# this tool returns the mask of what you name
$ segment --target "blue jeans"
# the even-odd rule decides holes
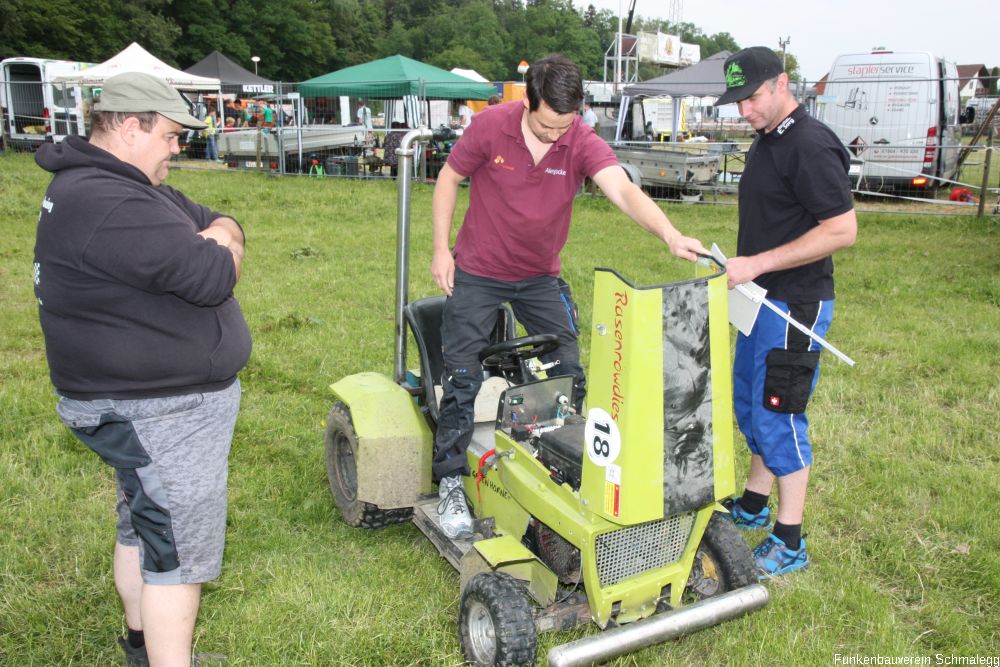
[[[218,153],[216,139],[216,134],[212,134],[206,136],[206,160],[218,161]]]

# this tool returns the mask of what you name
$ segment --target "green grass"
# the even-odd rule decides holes
[[[1000,341],[1000,228],[994,219],[862,214],[858,245],[837,255],[838,311],[829,339],[859,362],[853,370],[824,354],[823,378],[811,409],[816,460],[806,522],[813,566],[771,586],[772,602],[762,612],[613,662],[617,665],[830,665],[836,655],[995,655],[1000,645],[1000,538],[995,499],[1000,469],[1000,393],[996,365]],[[247,259],[238,293],[255,339],[254,355],[242,375],[244,400],[231,457],[229,530],[223,576],[205,590],[195,640],[201,650],[226,653],[231,665],[449,665],[461,662],[456,633],[459,577],[411,524],[371,533],[346,527],[333,506],[323,463],[322,422],[331,404],[326,386],[345,375],[368,370],[392,373],[395,193],[391,184],[180,170],[168,181],[197,200],[239,218],[248,232]],[[0,155],[0,410],[0,665],[120,665],[115,639],[123,624],[109,573],[113,534],[111,473],[57,422],[31,286],[34,226],[48,177],[26,155]],[[637,283],[652,283],[691,276],[691,266],[676,260],[603,199],[579,199],[563,269],[574,287],[584,323],[590,322],[591,268],[612,266]],[[736,208],[675,205],[666,211],[684,231],[734,251]],[[414,189],[410,293],[414,298],[435,293],[430,276],[430,187]],[[595,631],[594,626],[541,637],[539,655],[558,644]]]
[[[996,148],[1000,146],[1000,140],[994,137],[991,148],[988,144],[986,138],[980,138],[977,144],[972,150],[964,163],[958,180],[975,187],[971,188],[978,200],[980,196],[986,165],[988,151],[992,151],[989,161],[990,170],[986,182],[987,189],[993,189],[1000,188],[1000,158],[998,158]],[[999,199],[995,193],[987,199],[987,206],[994,203]],[[963,144],[967,145],[972,137],[963,137]],[[986,213],[989,213],[991,209],[987,208]]]

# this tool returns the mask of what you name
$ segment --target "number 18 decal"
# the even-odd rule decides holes
[[[596,466],[605,467],[612,463],[618,458],[621,448],[621,442],[620,433],[616,423],[608,413],[600,408],[593,408],[589,411],[585,429],[585,445],[588,457]]]

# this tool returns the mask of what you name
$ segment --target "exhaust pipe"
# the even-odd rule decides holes
[[[634,623],[618,627],[551,649],[548,654],[548,666],[553,667],[577,667],[602,663],[620,655],[676,638],[733,619],[760,608],[767,604],[769,597],[768,589],[760,584],[754,584],[721,595],[705,599],[679,609],[650,617]]]
[[[406,345],[404,308],[408,302],[409,247],[410,223],[410,201],[412,186],[412,167],[421,142],[427,142],[431,140],[450,140],[460,136],[462,132],[444,128],[434,131],[422,126],[405,134],[397,151],[398,158],[397,179],[397,231],[395,321],[394,356],[394,380],[399,384],[404,382],[406,371]]]

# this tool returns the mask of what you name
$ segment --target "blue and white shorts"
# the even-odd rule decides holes
[[[776,476],[785,476],[811,465],[813,457],[807,433],[809,421],[804,410],[819,378],[819,344],[767,308],[762,308],[749,336],[738,334],[733,372],[734,408],[737,422],[751,452],[761,456],[768,469]],[[832,322],[834,300],[791,305],[772,300],[775,305],[823,338]]]

